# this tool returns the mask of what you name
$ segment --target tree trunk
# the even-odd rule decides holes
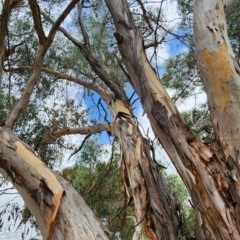
[[[240,123],[240,113],[239,109],[240,103],[240,75],[239,77],[240,69],[234,58],[234,55],[228,39],[225,15],[222,1],[213,0],[211,1],[197,1],[195,5],[194,17],[194,30],[195,42],[200,72],[208,99],[208,104],[210,108],[212,122],[215,132],[216,137],[220,144],[226,158],[230,157],[235,158],[235,154],[236,150],[240,149],[239,133]]]
[[[38,159],[30,147],[14,136],[9,128],[0,128],[0,173],[13,184],[34,216],[44,239],[50,240],[54,239],[59,240],[63,240],[67,239],[71,240],[88,239],[109,239],[103,231],[104,227],[102,224],[95,216],[77,192],[61,177],[52,172],[45,164]]]
[[[183,237],[189,238],[185,223],[182,210],[177,198],[172,195],[170,190],[161,176],[158,167],[153,161],[150,155],[150,142],[143,137],[127,104],[119,100],[112,100],[109,104],[109,109],[114,117],[114,121],[112,125],[112,134],[118,138],[120,144],[122,156],[121,169],[127,197],[126,202],[129,202],[132,196],[134,202],[136,218],[138,222],[133,239],[159,239],[179,239]]]
[[[199,30],[199,37],[205,44],[209,44],[210,50],[205,45],[201,45],[200,53],[203,58],[200,63],[207,80],[210,76],[213,80],[206,86],[216,105],[210,105],[217,138],[209,144],[204,144],[195,137],[184,121],[153,70],[145,54],[141,32],[135,25],[128,7],[127,1],[105,0],[114,20],[116,30],[114,34],[130,78],[131,83],[139,96],[144,110],[148,117],[153,128],[161,143],[179,172],[190,192],[203,236],[209,240],[208,230],[215,240],[240,239],[240,231],[239,216],[240,206],[239,183],[239,136],[238,131],[239,120],[238,79],[237,66],[232,59],[227,40],[225,19],[221,18],[224,14],[222,1],[196,1],[198,8],[195,12],[201,13],[206,8],[206,14],[201,16],[197,19],[208,25],[203,29],[201,24]],[[211,48],[210,40],[215,42],[220,46]],[[206,32],[213,35],[206,38]],[[216,23],[217,16],[222,20]]]
[[[12,182],[19,193],[34,216],[44,239],[109,239],[103,231],[103,227],[86,204],[74,189],[63,179],[59,176],[55,174],[42,162],[38,159],[31,148],[13,135],[10,129],[1,127],[0,134],[0,172],[4,177]],[[152,160],[150,154],[150,145],[149,141],[143,138],[131,113],[127,106],[121,100],[112,100],[109,104],[110,111],[116,117],[110,128],[113,135],[117,136],[120,143],[122,155],[121,170],[126,192],[126,207],[133,198],[136,217],[138,222],[133,239],[179,239],[184,236],[188,237],[185,223],[181,207],[176,197],[173,196],[169,188],[159,174],[159,169]]]

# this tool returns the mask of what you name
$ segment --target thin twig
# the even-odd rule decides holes
[[[81,151],[82,148],[87,139],[92,135],[90,134],[88,134],[84,139],[82,143],[79,148],[75,151],[69,156],[68,160],[74,155],[80,151]]]

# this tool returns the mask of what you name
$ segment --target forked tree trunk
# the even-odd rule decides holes
[[[171,159],[188,188],[192,198],[200,227],[206,239],[211,238],[205,234],[209,231],[215,240],[240,239],[240,216],[239,167],[239,148],[240,138],[239,131],[240,127],[239,110],[239,83],[238,68],[232,57],[227,35],[222,1],[211,0],[201,1],[196,0],[195,13],[195,31],[201,43],[196,42],[200,61],[200,68],[207,92],[216,138],[209,144],[204,144],[195,137],[184,121],[153,70],[147,58],[143,47],[141,31],[136,29],[126,0],[105,0],[114,20],[116,29],[115,36],[118,42],[119,49],[122,56],[133,86],[138,94],[144,110],[148,117],[155,132],[158,136],[161,143]]]
[[[39,51],[39,56],[32,75],[27,84],[26,88],[21,97],[8,117],[6,121],[7,128],[1,128],[0,133],[0,166],[1,172],[6,178],[10,179],[23,198],[25,202],[35,217],[44,239],[108,239],[103,231],[100,223],[82,200],[80,196],[61,178],[52,172],[36,157],[31,149],[12,134],[10,130],[29,100],[30,95],[39,77],[44,56],[50,44],[46,45],[43,31],[41,31],[41,25],[38,7],[36,2],[32,0],[31,4],[35,22],[38,26],[38,33],[43,54]],[[177,198],[172,196],[170,190],[159,174],[159,170],[150,158],[150,146],[148,141],[142,137],[130,109],[127,98],[122,90],[102,70],[86,47],[78,44],[82,49],[95,72],[109,84],[107,84],[111,89],[111,93],[101,90],[99,93],[109,106],[110,111],[114,117],[114,121],[111,127],[111,131],[119,140],[122,152],[122,166],[121,168],[127,195],[126,204],[133,198],[136,211],[137,224],[134,239],[176,239],[187,235],[184,219]],[[54,35],[56,30],[56,24],[54,24],[52,35]],[[62,19],[68,13],[60,15],[59,19]],[[77,1],[71,1],[70,6],[74,4]],[[48,39],[52,41],[53,37],[50,35]],[[101,88],[96,86],[94,87],[99,90]],[[65,8],[70,10],[70,7]]]
[[[15,137],[9,129],[5,128],[0,128],[0,173],[7,179],[12,182],[14,186],[17,190],[34,216],[44,239],[51,240],[63,240],[67,239],[71,240],[88,239],[94,239],[98,240],[103,239],[109,239],[103,231],[104,227],[95,216],[81,197],[62,177],[58,176],[54,173],[42,162],[37,158],[29,146],[25,145],[22,141]]]
[[[101,89],[95,87],[91,88],[98,93],[108,106],[110,112],[114,119],[112,126],[111,134],[118,138],[120,144],[122,155],[122,169],[123,179],[126,189],[127,201],[133,197],[136,213],[136,217],[138,222],[134,236],[134,239],[177,239],[183,237],[188,237],[188,233],[186,229],[184,218],[182,214],[180,204],[176,197],[173,197],[166,184],[159,174],[159,170],[151,158],[150,153],[150,146],[148,141],[142,137],[141,133],[138,128],[131,110],[128,99],[124,92],[103,69],[94,57],[89,48],[70,35],[65,29],[59,28],[60,31],[80,49],[91,66],[94,72],[98,75],[101,80]],[[84,39],[87,39],[86,34]]]
[[[133,86],[140,97],[144,110],[147,115],[156,134],[184,180],[191,194],[200,225],[205,235],[205,228],[209,230],[214,239],[240,239],[239,226],[240,219],[239,170],[239,139],[238,135],[239,127],[239,101],[238,97],[239,81],[239,70],[232,56],[227,36],[222,1],[196,1],[196,20],[197,46],[200,68],[207,92],[215,131],[216,139],[207,145],[196,139],[183,120],[175,106],[164,89],[147,59],[142,44],[142,38],[140,30],[136,29],[125,0],[105,0],[115,21],[116,31],[115,35]],[[108,239],[101,227],[100,223],[73,189],[63,180],[51,172],[34,154],[29,147],[27,147],[6,128],[1,128],[0,135],[0,165],[2,174],[11,180],[36,218],[44,239]],[[126,101],[126,97],[113,83],[109,86],[114,93],[114,97],[106,101],[114,118],[111,131],[113,135],[118,137],[122,151],[122,170],[128,201],[133,197],[138,222],[134,239],[176,239],[183,236],[182,229],[179,223],[177,204],[168,191],[164,181],[159,177],[158,170],[151,160],[149,149],[149,142],[143,138],[135,122],[129,106]],[[102,70],[86,51],[87,58],[94,70],[99,76],[104,78]],[[18,117],[12,117],[13,121],[8,124],[11,128]],[[105,82],[111,83],[107,76]],[[20,108],[24,105],[19,102]]]

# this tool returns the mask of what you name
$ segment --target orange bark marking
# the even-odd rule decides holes
[[[218,52],[210,52],[206,49],[205,48],[202,52],[202,57],[204,65],[206,66],[208,70],[210,75],[211,87],[214,101],[218,107],[223,109],[229,104],[230,100],[229,92],[226,83],[226,79],[229,78],[233,77],[233,72],[230,65],[228,61],[228,54],[226,44],[220,44],[219,47]]]
[[[52,198],[52,202],[54,206],[54,210],[51,217],[49,218],[47,224],[46,222],[46,227],[50,227],[49,234],[47,240],[51,240],[52,239],[52,235],[55,229],[56,223],[56,216],[58,212],[60,205],[61,200],[63,192],[59,192],[59,193],[53,196]]]
[[[56,219],[55,219],[59,209],[61,198],[63,193],[63,189],[61,185],[51,171],[30,151],[19,141],[16,141],[15,144],[17,146],[16,153],[21,159],[27,163],[37,171],[44,180],[49,188],[52,192],[53,193],[52,202],[54,206],[52,210],[53,211],[51,216],[46,223],[46,227],[49,228],[50,226],[49,234],[47,238],[47,240],[48,240],[52,239],[52,235],[54,231],[56,223]]]
[[[54,210],[51,217],[49,219],[47,223],[46,222],[46,227],[49,227],[54,220],[55,220],[58,210],[60,206],[60,203],[63,192],[59,192],[59,193],[53,196],[52,198],[52,202],[54,206]]]
[[[41,161],[29,150],[19,141],[16,141],[14,144],[17,146],[16,153],[20,158],[36,170],[41,176],[43,178],[47,185],[53,193],[55,195],[59,193],[59,192],[63,192],[63,188],[62,187],[56,178],[53,174],[43,162]]]

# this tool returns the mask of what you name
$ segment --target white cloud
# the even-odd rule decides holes
[[[177,1],[169,0],[165,1],[164,0],[163,5],[164,13],[166,18],[167,24],[169,28],[175,28],[176,26],[181,20],[180,16],[178,12],[178,5]]]
[[[163,42],[157,49],[157,61],[158,65],[163,65],[170,56],[170,46],[167,42]],[[153,49],[155,48],[148,48],[147,50],[146,48],[146,53],[148,57],[148,59],[151,59],[153,55],[155,50]],[[155,56],[151,61],[151,64],[154,66],[156,62]]]

